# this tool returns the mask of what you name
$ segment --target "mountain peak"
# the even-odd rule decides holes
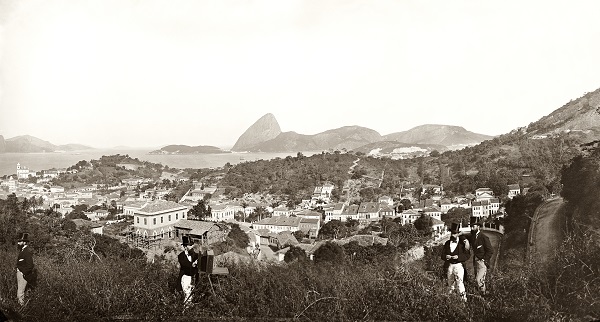
[[[245,151],[260,143],[273,139],[282,133],[279,125],[275,117],[272,113],[267,113],[259,119],[242,134],[231,149],[233,151]]]
[[[476,144],[492,138],[492,136],[474,133],[466,130],[463,127],[459,126],[432,124],[426,124],[424,125],[417,126],[407,131],[393,133],[384,136],[384,140],[395,141],[406,143],[421,144],[439,144],[447,146]]]

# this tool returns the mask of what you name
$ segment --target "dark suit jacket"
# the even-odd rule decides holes
[[[472,232],[469,240],[474,256],[474,261],[482,259],[489,263],[491,259],[493,253],[493,249],[489,238],[480,231],[476,238]]]
[[[31,250],[28,246],[21,250],[18,256],[16,267],[22,272],[24,276],[31,274],[34,268],[33,258]]]
[[[189,253],[191,257],[191,263],[188,259],[184,251],[183,251],[178,255],[178,259],[180,266],[180,271],[179,278],[181,281],[181,276],[185,275],[194,276],[198,271],[197,266],[195,267],[191,264],[198,259],[198,254],[196,253],[192,250],[190,250]]]
[[[464,243],[459,239],[458,245],[453,253],[450,249],[451,240],[449,240],[444,244],[441,255],[441,259],[445,261],[450,264],[460,263],[464,262],[470,258],[470,253],[466,249]],[[458,255],[458,259],[453,259],[447,260],[445,255]]]

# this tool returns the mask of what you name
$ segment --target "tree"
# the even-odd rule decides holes
[[[188,216],[192,216],[197,218],[199,219],[203,219],[211,215],[211,211],[210,206],[207,206],[204,200],[199,200],[197,204],[188,211]]]
[[[337,244],[330,241],[328,241],[323,244],[315,251],[314,256],[315,263],[320,263],[329,262],[340,263],[344,262],[345,257],[343,248]]]
[[[319,235],[320,239],[328,239],[332,238],[335,239],[347,236],[348,228],[339,220],[331,220],[322,226],[319,231]]]
[[[449,228],[451,225],[451,223],[458,223],[462,222],[466,224],[469,223],[471,212],[471,210],[469,209],[464,208],[460,207],[452,207],[446,214],[442,214],[441,218],[444,222]]]
[[[289,263],[295,261],[306,261],[307,257],[306,252],[302,248],[295,246],[290,246],[289,250],[285,253],[284,258],[284,262]]]
[[[423,214],[414,222],[414,227],[418,230],[423,232],[427,234],[431,232],[433,224],[433,220],[430,216]]]
[[[249,243],[249,238],[247,234],[243,231],[241,230],[239,225],[237,224],[233,224],[231,230],[228,235],[229,238],[233,240],[236,246],[240,248],[245,248]]]
[[[296,230],[298,231],[293,232],[293,234],[297,241],[301,242],[306,236],[306,234],[305,232],[301,230]]]

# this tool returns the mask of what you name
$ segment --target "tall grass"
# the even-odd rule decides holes
[[[196,290],[194,304],[188,308],[183,307],[181,297],[175,290],[178,267],[172,263],[160,262],[150,264],[144,261],[117,259],[97,261],[77,260],[57,260],[48,255],[38,253],[34,259],[40,272],[38,288],[29,294],[30,303],[21,311],[23,321],[105,321],[125,318],[154,321],[205,320],[210,319],[244,321],[268,320],[335,321],[363,320],[374,321],[537,321],[560,320],[560,315],[552,307],[552,303],[544,296],[529,270],[495,272],[489,282],[490,294],[485,298],[477,297],[473,288],[469,287],[469,300],[465,305],[454,295],[447,294],[445,280],[427,273],[424,260],[400,265],[393,256],[373,264],[350,260],[344,263],[327,263],[299,262],[277,265],[267,265],[257,262],[224,263],[231,271],[227,277],[212,278],[214,292],[204,275]],[[0,255],[4,259],[0,265],[0,289],[8,305],[15,307],[16,282],[13,269],[17,251],[3,250]]]

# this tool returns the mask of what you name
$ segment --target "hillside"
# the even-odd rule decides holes
[[[349,150],[373,142],[379,141],[381,137],[379,133],[373,130],[367,128],[356,126],[346,126],[336,129],[330,130],[313,135],[305,135],[294,132],[286,132],[279,134],[276,138],[257,144],[250,149],[251,151],[270,152],[286,152],[309,151],[336,150]]]
[[[91,147],[79,144],[56,145],[44,140],[28,135],[24,135],[6,139],[0,136],[0,153],[6,152],[17,153],[34,153],[45,152],[66,151],[85,150],[92,149]]]
[[[570,133],[571,135],[579,137],[582,142],[587,142],[600,139],[600,88],[567,103],[550,114],[530,124],[522,131],[529,136],[539,135],[537,136],[557,135],[561,133]]]
[[[399,132],[388,134],[383,137],[384,140],[413,144],[434,144],[443,145],[448,147],[460,145],[474,145],[486,140],[492,139],[494,137],[486,135],[479,134],[465,130],[463,127],[457,126],[427,124],[425,125],[418,126],[406,131]]]

